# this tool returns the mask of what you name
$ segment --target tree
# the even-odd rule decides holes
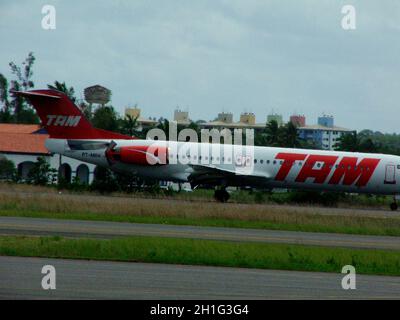
[[[98,191],[101,193],[105,193],[118,191],[119,189],[118,183],[113,173],[110,169],[99,166],[96,166],[94,179],[90,187],[91,190]]]
[[[367,138],[360,141],[360,151],[362,152],[371,153],[375,153],[379,152],[379,147],[376,143],[375,144],[371,138]]]
[[[157,121],[159,121],[156,127],[164,132],[167,141],[168,139],[169,141],[169,125],[170,125],[168,120],[166,119],[161,118]]]
[[[28,123],[39,123],[38,118],[32,108],[28,106],[25,100],[20,96],[13,96],[10,98],[8,94],[9,88],[15,91],[28,90],[34,87],[34,84],[32,80],[33,73],[32,69],[35,59],[34,55],[31,51],[23,63],[22,62],[22,67],[18,66],[13,62],[9,63],[12,74],[17,78],[9,82],[3,74],[0,74],[0,101],[3,105],[0,111],[0,120],[3,122]]]
[[[45,185],[54,183],[57,176],[57,172],[55,169],[51,168],[50,164],[46,161],[45,157],[41,156],[40,156],[34,164],[30,171],[29,170],[27,182],[36,185]]]
[[[22,69],[19,65],[18,67],[14,62],[10,62],[9,65],[11,69],[12,74],[16,75],[16,80],[11,80],[11,90],[18,91],[22,90],[26,91],[34,87],[34,83],[32,80],[33,72],[32,68],[35,61],[35,56],[34,58],[33,52],[30,52],[24,62],[22,62]],[[27,106],[25,99],[20,96],[14,96],[13,100],[11,101],[11,105],[14,110],[15,123],[38,123],[38,119],[35,113],[32,108]]]
[[[348,133],[341,136],[338,140],[335,147],[335,150],[341,151],[345,151],[356,152],[360,150],[360,140],[357,134],[357,132],[351,132],[353,133]]]
[[[269,146],[276,146],[279,144],[279,140],[280,134],[279,126],[276,120],[270,120],[266,125],[265,131],[266,135],[266,144]]]
[[[48,88],[53,90],[57,90],[66,94],[73,103],[77,102],[76,101],[75,92],[73,87],[68,87],[65,82],[54,81],[54,85],[47,84]]]
[[[1,109],[0,110],[0,122],[7,123],[11,122],[12,120],[12,116],[10,108],[11,108],[8,91],[9,91],[9,85],[8,80],[3,76],[5,75],[0,74],[0,101],[3,105]]]
[[[297,128],[292,122],[288,122],[287,124],[279,128],[280,133],[279,138],[279,145],[280,147],[293,148],[297,148],[301,146],[298,135]]]
[[[81,111],[86,119],[90,122],[92,122],[93,115],[92,111],[92,107],[91,104],[88,104],[82,101],[80,102],[79,102],[77,106]]]
[[[22,64],[23,68],[23,70],[13,62],[10,62],[9,65],[13,74],[16,75],[19,86],[25,91],[30,89],[34,87],[34,83],[31,79],[33,75],[32,67],[34,63],[35,59],[33,52],[30,52],[25,60]]]
[[[130,115],[127,115],[125,118],[121,119],[121,133],[131,136],[131,137],[139,135],[137,129],[139,125],[137,120],[138,118],[139,117],[134,117]]]
[[[94,127],[106,130],[113,131],[117,131],[119,126],[117,113],[116,112],[112,106],[101,106],[95,110],[94,115],[93,113],[92,123]]]
[[[140,190],[143,184],[143,183],[142,179],[138,178],[138,177],[131,173],[126,174],[126,173],[123,174],[115,172],[112,174],[114,174],[115,180],[118,186],[119,191],[127,192],[130,193],[134,191]]]
[[[15,181],[16,179],[16,168],[14,162],[5,158],[1,158],[0,161],[0,180],[11,181]]]

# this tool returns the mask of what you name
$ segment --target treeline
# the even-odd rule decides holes
[[[34,88],[33,73],[33,66],[36,59],[31,51],[20,66],[13,62],[8,63],[14,79],[7,79],[4,74],[0,73],[0,123],[23,123],[38,124],[39,120],[33,108],[21,97],[10,95],[9,90],[28,90]],[[130,116],[120,116],[112,105],[98,106],[93,109],[91,105],[77,99],[74,88],[69,86],[64,82],[54,81],[54,83],[48,84],[48,88],[64,92],[81,110],[88,119],[95,127],[145,139],[149,130],[156,128],[163,130],[168,140],[169,128],[169,123],[167,119],[160,118],[155,125],[144,128],[139,128],[138,119]],[[400,134],[385,134],[368,130],[364,130],[358,133],[347,134],[338,140],[336,150],[393,154],[400,155]],[[266,146],[317,149],[318,147],[311,141],[306,141],[299,139],[296,126],[290,122],[280,127],[276,121],[267,122],[264,129],[255,131],[254,141],[256,146]],[[200,122],[190,122],[189,127],[197,132],[198,137],[201,137]],[[187,127],[178,125],[178,132]]]
[[[384,134],[378,131],[367,130],[363,130],[358,133],[356,132],[347,134],[343,136],[337,143],[336,150],[356,152],[377,153],[400,155],[400,134],[392,133],[394,134]]]
[[[121,192],[131,193],[137,191],[146,191],[152,193],[156,193],[160,191],[160,187],[156,180],[143,180],[128,174],[120,174],[99,166],[95,167],[95,175],[91,184],[81,182],[78,177],[72,177],[72,181],[66,181],[57,170],[51,167],[45,157],[39,156],[33,164],[28,173],[24,177],[17,169],[13,161],[6,158],[0,158],[0,182],[21,183],[42,186],[54,186],[61,190],[82,191],[94,191],[102,193]],[[172,190],[166,190],[167,193]]]
[[[44,157],[40,156],[29,171],[26,177],[22,177],[21,171],[19,173],[14,163],[14,162],[4,157],[0,158],[0,180],[4,182],[24,182],[29,184],[40,185],[47,185],[54,184],[57,180],[58,173],[56,169],[52,168],[51,167]]]

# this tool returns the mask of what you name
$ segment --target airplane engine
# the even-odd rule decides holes
[[[109,148],[106,151],[106,157],[110,164],[113,164],[117,162],[120,162],[128,164],[143,165],[143,166],[150,165],[164,165],[168,163],[168,148],[160,146],[128,146],[118,147],[114,144],[111,144]]]

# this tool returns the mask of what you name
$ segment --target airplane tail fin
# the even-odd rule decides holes
[[[44,89],[46,90],[16,91],[12,91],[14,94],[25,97],[32,105],[36,110],[43,126],[44,126],[51,138],[64,139],[133,139],[132,137],[117,133],[95,128],[90,123],[85,117],[79,108],[70,100],[66,94],[56,90]]]

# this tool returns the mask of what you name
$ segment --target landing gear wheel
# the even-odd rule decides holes
[[[395,202],[394,202],[390,204],[390,208],[392,211],[396,211],[398,208],[398,204]]]
[[[219,189],[221,190],[215,190],[214,197],[217,201],[222,202],[224,202],[223,203],[228,201],[230,196],[228,192],[224,189]]]

